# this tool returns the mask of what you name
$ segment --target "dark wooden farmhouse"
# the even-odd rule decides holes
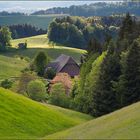
[[[49,64],[48,65],[45,70],[46,72],[48,68],[51,68],[55,70],[57,74],[58,73],[66,73],[70,75],[72,77],[79,75],[80,68],[79,66],[73,58],[69,56],[63,54],[61,55],[54,61]]]

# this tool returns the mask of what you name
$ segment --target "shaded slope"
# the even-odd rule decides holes
[[[124,108],[112,113],[96,119],[80,125],[72,128],[65,131],[59,132],[51,135],[45,138],[61,138],[67,139],[67,138],[71,139],[75,138],[76,139],[115,139],[113,138],[120,139],[140,139],[140,102],[139,102]]]
[[[0,139],[7,138],[14,138],[12,139],[21,138],[37,138],[45,136],[46,134],[50,134],[73,126],[91,119],[91,117],[87,115],[80,113],[78,113],[78,117],[74,117],[77,115],[75,115],[72,118],[70,114],[67,115],[66,111],[61,111],[57,110],[57,107],[55,107],[48,105],[44,105],[40,103],[31,100],[21,95],[16,94],[8,90],[6,90],[2,88],[0,88]],[[72,114],[75,113],[77,114],[77,112],[72,111]],[[69,109],[69,113],[71,112]]]

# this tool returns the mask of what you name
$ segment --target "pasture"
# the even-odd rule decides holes
[[[68,47],[52,43],[49,43],[46,33],[45,35],[41,35],[25,38],[18,39],[12,40],[12,42],[11,43],[13,48],[17,48],[19,43],[25,43],[23,42],[27,41],[27,45],[28,49],[26,50],[16,50],[16,54],[31,57],[29,58],[33,58],[36,55],[38,51],[43,51],[47,53],[48,53],[48,54],[52,59],[56,59],[59,55],[64,54],[71,56],[78,62],[80,62],[81,55],[87,51],[84,50],[73,48]],[[13,55],[13,53],[9,53],[9,55]]]
[[[39,103],[32,100],[21,95],[11,92],[11,91],[0,88],[0,135],[0,139],[8,139],[8,138],[12,139],[16,139],[20,138],[22,139],[26,139],[33,138],[31,139],[37,138],[41,138],[45,136],[46,135],[51,134],[58,131],[64,130],[71,127],[82,123],[91,119],[92,119],[92,117],[88,115],[81,113],[69,110],[59,108],[55,106]]]
[[[66,15],[61,15],[57,14],[59,15],[41,15],[35,16],[35,15],[19,16],[0,16],[0,26],[4,26],[2,25],[6,26],[18,24],[29,24],[36,27],[44,29],[47,29],[48,27],[48,26],[53,19],[59,17],[65,16]]]
[[[140,137],[140,133],[139,135],[140,129],[140,106],[140,102],[139,102],[126,107],[125,107],[119,110],[109,114],[87,122],[78,126],[71,128],[65,131],[59,132],[46,137],[46,139],[139,139]]]

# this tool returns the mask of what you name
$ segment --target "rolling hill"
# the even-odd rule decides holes
[[[47,35],[46,34],[44,35],[40,35],[26,38],[16,39],[11,41],[12,46],[13,48],[17,48],[18,44],[21,43],[25,43],[23,42],[27,41],[28,47],[28,49],[26,50],[20,50],[16,51],[16,54],[30,57],[31,58],[33,58],[36,53],[41,50],[47,53],[48,53],[48,54],[52,59],[56,59],[60,54],[65,54],[71,56],[78,62],[80,61],[81,54],[85,53],[85,50],[84,50],[73,48],[63,46],[54,44],[50,44],[48,41]],[[9,53],[9,55],[13,55],[13,51],[12,53]]]
[[[112,113],[98,118],[90,121],[88,122],[72,128],[65,131],[59,132],[46,137],[46,139],[140,139],[140,102],[137,103],[121,109]]]
[[[63,130],[76,125],[84,122],[93,118],[89,116],[84,114],[73,111],[60,108],[55,106],[42,104],[29,99],[21,95],[11,92],[11,91],[0,88],[0,139],[6,139],[10,138],[11,139],[19,139],[40,138],[44,136],[58,131]]]

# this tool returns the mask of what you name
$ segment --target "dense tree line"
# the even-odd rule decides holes
[[[72,91],[71,96],[73,98],[73,102],[72,107],[78,110],[83,112],[88,113],[94,116],[100,116],[111,112],[115,110],[130,104],[140,101],[140,56],[140,23],[136,22],[128,13],[124,20],[120,29],[118,38],[115,40],[110,39],[110,41],[102,46],[102,49],[96,49],[101,47],[100,43],[90,43],[88,49],[88,53],[84,56],[84,60],[81,67],[80,78],[76,81]],[[98,40],[93,40],[95,42]],[[104,47],[104,45],[107,46],[108,47]]]
[[[39,35],[47,33],[47,31],[42,29],[38,29],[38,28],[31,25],[25,24],[21,24],[23,25],[13,25],[9,26],[9,28],[12,34],[12,38],[15,39],[19,38],[28,37],[32,36]]]
[[[26,14],[18,12],[12,12],[10,13],[6,11],[2,11],[1,13],[0,11],[0,16],[22,16],[26,15]]]
[[[94,37],[94,38],[103,43],[106,39],[107,34],[109,36],[115,37],[117,33],[119,27],[121,23],[123,18],[122,16],[118,16],[104,17],[103,18],[99,17],[91,17],[87,18],[81,17],[71,17],[67,16],[67,17],[60,18],[56,18],[50,25],[48,29],[48,36],[49,40],[54,42],[62,44],[68,46],[72,47],[81,48],[85,49],[85,48],[90,40],[90,39]]]
[[[140,7],[140,3],[138,2],[121,2],[111,3],[101,2],[97,2],[99,3],[95,3],[87,5],[81,5],[75,6],[75,5],[68,7],[61,8],[63,7],[61,7],[53,8],[45,10],[38,11],[33,13],[32,15],[36,15],[53,14],[68,14],[72,16],[83,16],[87,17],[92,16],[109,16],[113,14],[114,13],[118,14],[122,14],[128,12],[128,11],[132,14],[139,16],[140,15],[139,11]]]
[[[9,29],[10,30],[12,39],[15,39],[27,37],[38,35],[44,34],[48,32],[47,31],[42,29],[38,29],[37,27],[31,25],[25,24],[21,24],[23,25],[17,24],[19,25],[15,25],[7,26]],[[2,28],[1,26],[0,28]]]

